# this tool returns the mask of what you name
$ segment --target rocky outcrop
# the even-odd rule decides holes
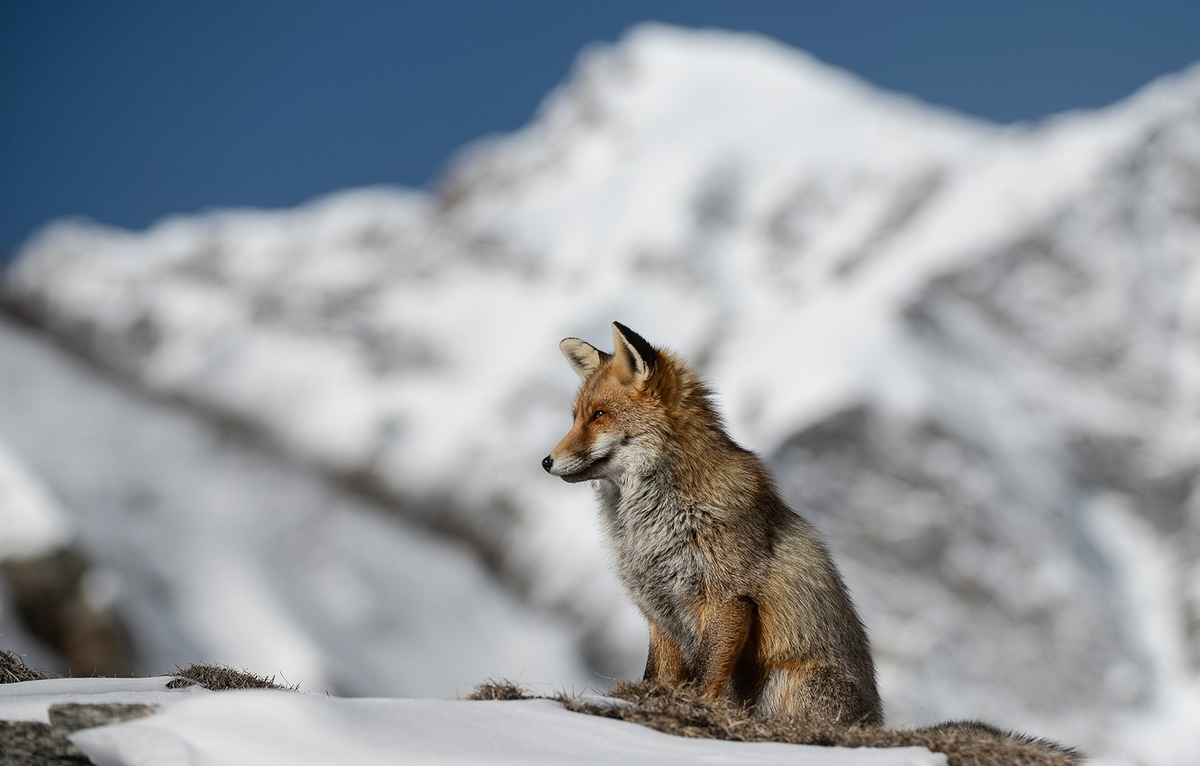
[[[156,706],[140,704],[65,704],[49,707],[50,724],[31,721],[0,721],[0,750],[5,766],[86,766],[92,763],[68,738],[71,733],[84,729],[113,724],[145,717],[154,713]]]

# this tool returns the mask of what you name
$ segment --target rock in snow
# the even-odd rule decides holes
[[[467,149],[435,194],[381,188],[343,192],[288,211],[217,211],[168,219],[139,234],[72,220],[51,225],[27,245],[5,284],[12,309],[137,385],[253,431],[279,450],[397,507],[418,523],[460,537],[521,600],[577,622],[586,658],[602,674],[632,675],[644,655],[640,623],[608,576],[587,492],[546,479],[537,463],[565,430],[574,378],[554,347],[567,334],[603,342],[613,318],[699,362],[717,391],[735,437],[768,459],[788,500],[827,534],[873,635],[890,721],[901,723],[971,716],[1075,743],[1098,755],[1133,750],[1152,763],[1185,763],[1200,702],[1200,123],[1200,67],[1163,79],[1114,107],[1004,129],[884,92],[771,41],[751,35],[645,26],[613,46],[590,50],[526,129]]]

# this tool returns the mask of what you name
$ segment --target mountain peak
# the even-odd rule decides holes
[[[540,168],[588,165],[604,172],[616,163],[634,163],[660,174],[663,162],[674,160],[698,166],[714,156],[724,164],[770,167],[852,162],[866,166],[906,164],[916,155],[945,154],[997,133],[997,127],[879,88],[854,75],[762,35],[711,29],[693,30],[659,24],[645,24],[633,28],[616,43],[592,46],[581,53],[569,77],[545,99],[532,123],[512,135],[489,139],[468,148],[454,168],[445,189],[454,201],[481,184],[512,188]]]
[[[827,118],[840,118],[844,110],[852,114],[878,113],[888,109],[919,114],[927,119],[950,118],[965,129],[984,127],[986,123],[925,104],[912,97],[889,92],[848,71],[821,61],[808,53],[761,34],[714,29],[689,29],[653,23],[633,27],[611,50],[614,55],[632,62],[661,88],[676,86],[685,89],[681,95],[659,92],[664,101],[682,100],[681,96],[700,92],[699,101],[742,100],[750,111],[773,106],[794,110],[807,107],[806,111]]]

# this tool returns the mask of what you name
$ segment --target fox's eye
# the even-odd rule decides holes
[[[597,410],[592,413],[591,418],[592,422],[597,419],[606,414],[605,410]]]

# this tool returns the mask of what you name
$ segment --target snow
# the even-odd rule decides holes
[[[1200,753],[1200,731],[1195,723],[1200,720],[1200,681],[1177,670],[1187,666],[1191,649],[1186,642],[1187,630],[1178,623],[1180,613],[1172,602],[1184,591],[1189,573],[1183,562],[1177,560],[1173,550],[1162,545],[1121,497],[1099,497],[1095,502],[1093,521],[1102,531],[1101,538],[1114,548],[1113,559],[1121,570],[1119,580],[1127,591],[1124,600],[1130,613],[1130,624],[1144,633],[1143,644],[1148,650],[1145,658],[1156,678],[1154,697],[1146,713],[1126,723],[1126,736],[1135,750],[1149,763],[1170,763],[1184,752]]]
[[[66,515],[58,506],[48,491],[12,451],[0,442],[0,528],[5,532],[0,538],[0,560],[12,557],[30,557],[49,552],[69,542],[72,536]]]
[[[403,765],[476,764],[551,766],[564,763],[663,766],[690,764],[811,764],[815,766],[913,766],[946,764],[945,757],[922,749],[843,749],[768,743],[740,743],[675,737],[632,724],[568,711],[550,700],[476,701],[433,699],[354,699],[276,691],[210,692],[198,689],[166,690],[167,678],[118,681],[98,678],[0,685],[0,720],[48,720],[47,707],[67,702],[159,704],[156,714],[133,721],[76,732],[69,737],[98,766],[154,766],[177,763],[192,766],[224,766],[235,763],[298,766],[338,763]]]
[[[170,690],[167,685],[173,678],[161,676],[141,678],[67,678],[28,682],[0,684],[0,721],[37,721],[49,724],[49,709],[52,705],[73,703],[94,705],[125,704],[160,705],[177,699],[211,693],[199,686],[189,685]]]

